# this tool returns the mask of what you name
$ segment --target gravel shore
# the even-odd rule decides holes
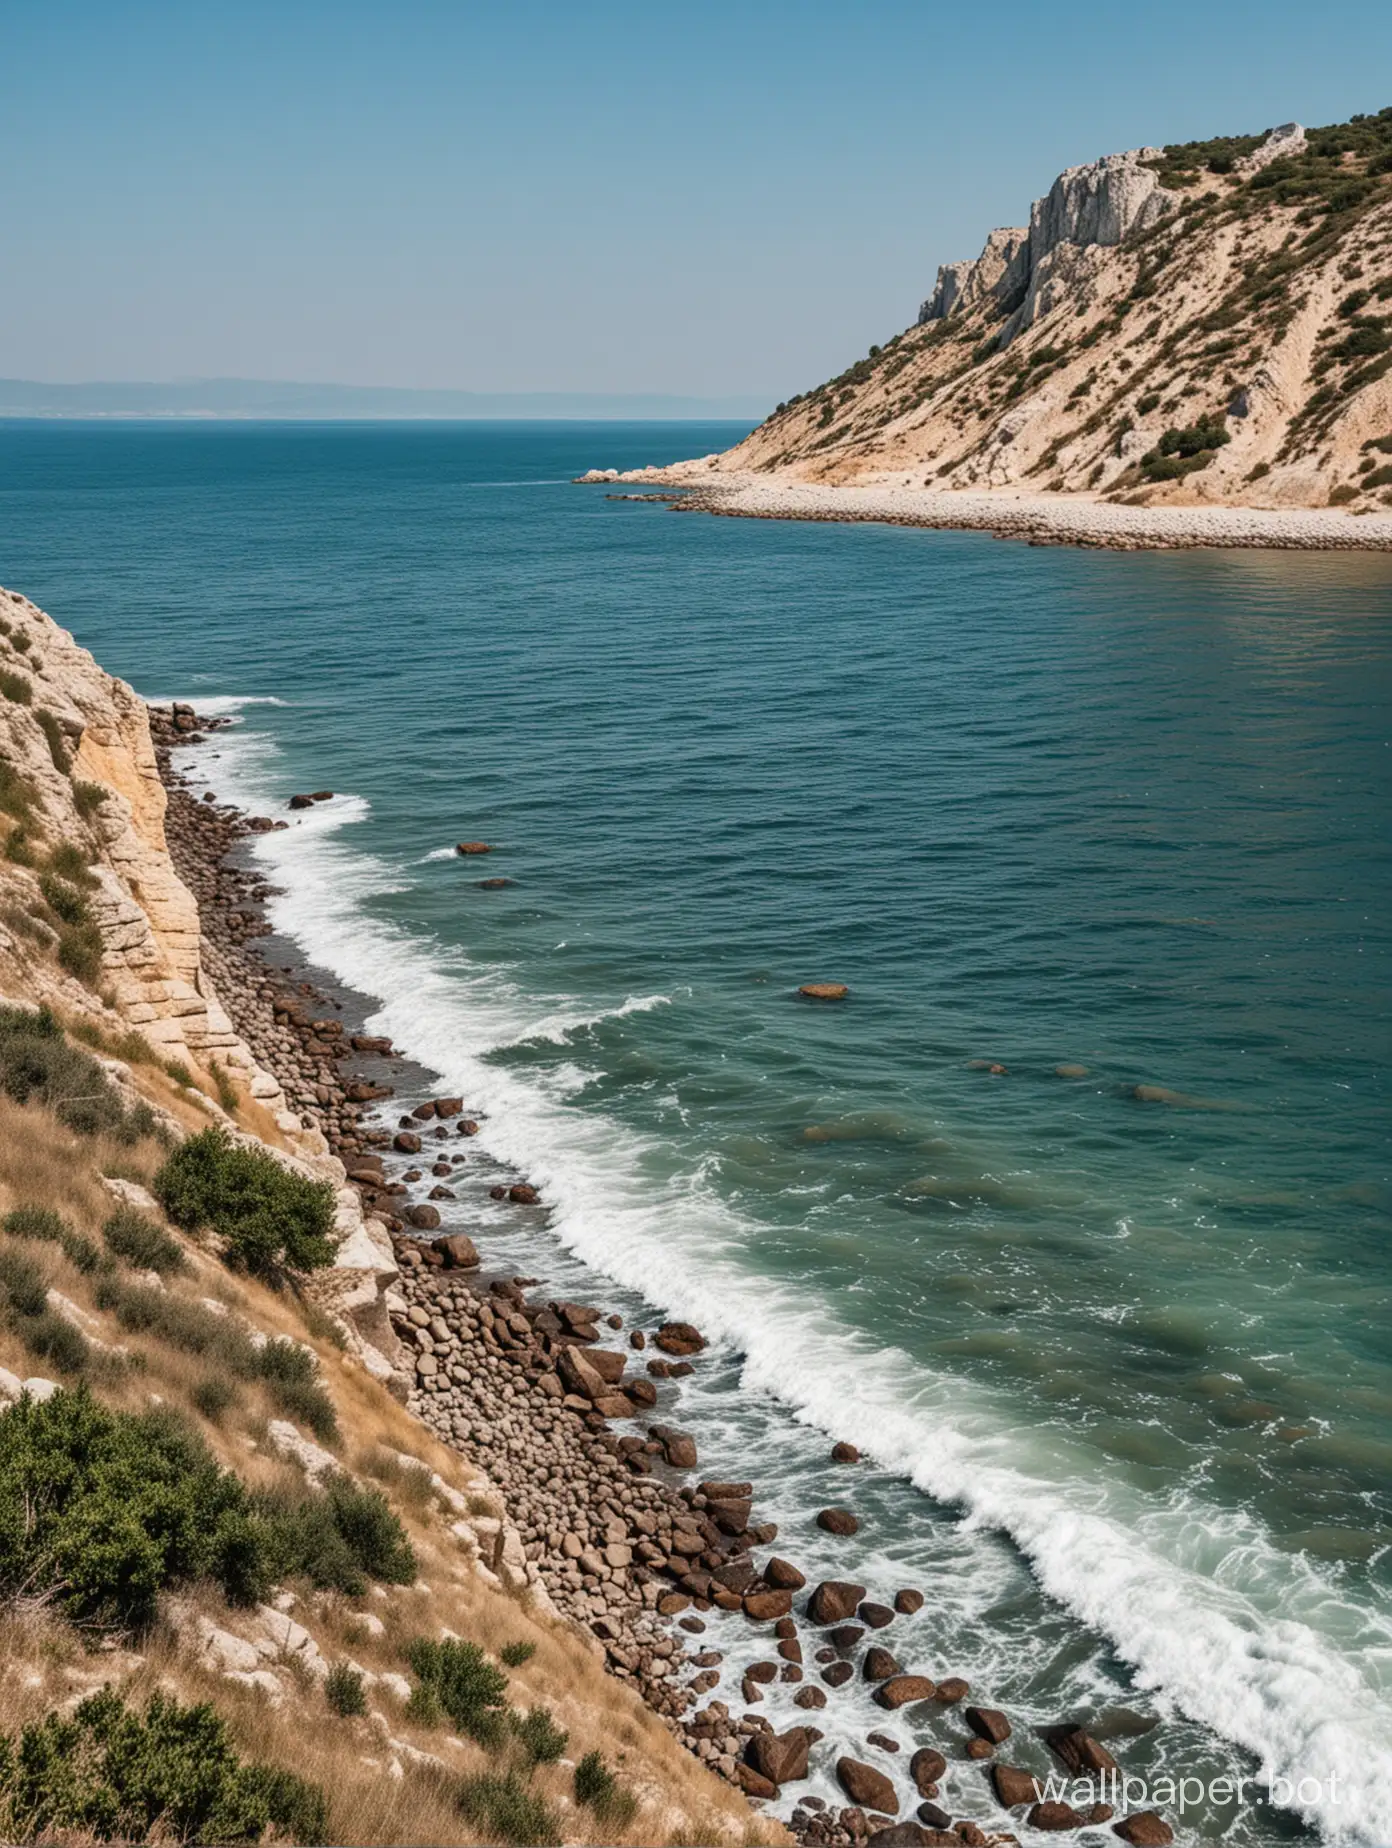
[[[756,1484],[702,1475],[699,1435],[679,1427],[680,1381],[705,1365],[706,1342],[697,1329],[676,1321],[643,1329],[597,1304],[554,1299],[531,1278],[501,1274],[464,1231],[441,1227],[464,1179],[544,1227],[547,1204],[530,1184],[474,1152],[478,1121],[463,1098],[422,1095],[429,1081],[385,1040],[352,1028],[367,999],[329,993],[293,965],[272,967],[262,952],[269,883],[228,856],[249,836],[287,824],[195,797],[174,762],[175,748],[198,743],[220,723],[180,706],[151,710],[151,728],[169,800],[165,829],[174,866],[199,900],[206,963],[233,1022],[308,1124],[320,1128],[368,1210],[386,1223],[401,1272],[385,1301],[412,1383],[407,1405],[426,1427],[487,1471],[508,1509],[489,1568],[514,1585],[540,1584],[554,1608],[594,1639],[613,1675],[631,1684],[691,1751],[756,1802],[777,1800],[815,1765],[844,1802],[802,1794],[788,1824],[799,1840],[841,1848],[878,1838],[884,1848],[995,1848],[1018,1818],[1046,1831],[1108,1824],[1136,1848],[1172,1841],[1170,1827],[1149,1811],[1118,1820],[1105,1802],[1078,1810],[1043,1800],[1044,1748],[1021,1728],[1026,1769],[996,1760],[1013,1728],[997,1709],[973,1706],[967,1681],[899,1659],[884,1646],[925,1603],[922,1590],[874,1582],[875,1572],[854,1559],[859,1520],[849,1505],[820,1510],[815,1525],[846,1545],[845,1578],[816,1583],[774,1548],[778,1527],[758,1517]],[[1107,1748],[1066,1719],[1047,1739],[1058,1769],[1115,1767]],[[836,1713],[838,1689],[869,1686],[886,1730],[861,1730]],[[776,1682],[808,1722],[779,1731],[758,1710]],[[707,1631],[734,1623],[743,1671],[731,1668]],[[855,1450],[840,1443],[832,1451],[853,1502]],[[927,1745],[915,1716],[927,1716],[943,1749]],[[290,806],[334,799],[324,791]],[[962,1719],[950,1737],[940,1722]]]
[[[671,488],[673,509],[733,517],[812,521],[872,522],[942,529],[978,530],[1022,542],[1120,549],[1244,548],[1392,552],[1392,513],[1352,516],[1338,509],[1288,510],[1224,507],[1133,506],[1063,495],[949,492],[906,486],[824,486],[737,474],[704,481],[693,467],[618,472],[599,469],[579,478],[582,483]]]

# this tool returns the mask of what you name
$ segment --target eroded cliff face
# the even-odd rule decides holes
[[[993,230],[976,260],[943,265],[914,325],[822,386],[787,403],[734,450],[665,478],[717,483],[721,475],[755,472],[814,483],[1043,491],[1124,498],[1137,504],[1382,508],[1392,460],[1392,110],[1308,133],[1294,122],[1265,134],[1171,149],[1139,148],[1066,170],[1031,208],[1029,227]]]

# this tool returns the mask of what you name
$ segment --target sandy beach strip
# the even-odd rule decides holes
[[[871,522],[945,529],[978,530],[1035,544],[1066,544],[1117,549],[1240,548],[1364,551],[1392,551],[1392,513],[1353,516],[1339,509],[1266,509],[1210,506],[1133,506],[1060,495],[949,491],[891,485],[829,486],[743,475],[701,481],[696,467],[680,465],[674,469],[633,471],[619,475],[597,470],[583,480],[633,488],[681,490],[675,509],[735,517],[813,521]]]

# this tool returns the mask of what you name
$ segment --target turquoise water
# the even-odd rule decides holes
[[[716,520],[608,500],[569,476],[724,447],[738,433],[706,426],[0,426],[0,581],[26,592],[145,694],[226,701],[242,720],[206,764],[213,788],[264,807],[303,787],[342,794],[258,849],[285,890],[275,917],[321,963],[380,1001],[383,1026],[490,1113],[484,1141],[544,1185],[564,1251],[723,1337],[724,1370],[691,1404],[796,1520],[829,1497],[823,1432],[854,1438],[883,1468],[859,1483],[883,1557],[932,1587],[923,1644],[1026,1713],[1125,1705],[1163,1714],[1191,1760],[1318,1779],[1303,1803],[1185,1812],[1197,1836],[1282,1840],[1299,1811],[1331,1840],[1392,1841],[1392,1633],[1388,1597],[1392,1421],[1387,1084],[1392,927],[1392,559],[1247,553],[1091,554],[936,532]],[[849,982],[844,1006],[795,1002],[805,980]],[[466,1210],[505,1242],[518,1231],[476,1200]],[[484,867],[450,851],[464,837],[496,844]]]

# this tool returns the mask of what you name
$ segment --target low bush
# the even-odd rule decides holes
[[[0,1834],[6,1842],[23,1843],[73,1836],[130,1842],[162,1841],[231,1844],[259,1842],[272,1830],[277,1840],[319,1845],[327,1840],[327,1802],[320,1788],[278,1767],[243,1763],[228,1738],[225,1724],[210,1704],[185,1705],[161,1693],[153,1694],[142,1713],[130,1710],[119,1695],[107,1688],[83,1700],[69,1716],[54,1711],[24,1729],[18,1739],[0,1738]]]
[[[99,930],[94,923],[89,921],[60,929],[57,953],[59,964],[67,972],[90,987],[96,983],[101,973],[103,948]]]
[[[499,1653],[500,1659],[506,1667],[515,1668],[524,1665],[535,1653],[536,1645],[528,1641],[515,1641],[504,1646]]]
[[[31,823],[38,801],[37,790],[30,780],[14,768],[7,759],[0,757],[0,809],[21,823]]]
[[[98,882],[85,855],[72,842],[63,842],[48,853],[46,864],[49,872],[77,887],[94,889]]]
[[[57,1243],[71,1263],[84,1274],[90,1274],[99,1268],[102,1254],[94,1243],[72,1227],[53,1209],[31,1206],[20,1206],[11,1210],[0,1223],[6,1233],[13,1237]]]
[[[543,1763],[553,1763],[561,1758],[568,1742],[569,1734],[557,1725],[548,1709],[538,1705],[530,1709],[525,1716],[514,1714],[512,1722],[514,1731],[528,1764],[533,1767]]]
[[[514,1770],[504,1775],[479,1774],[466,1778],[460,1786],[458,1802],[461,1813],[488,1841],[515,1845],[519,1848],[560,1842],[561,1834],[557,1818],[543,1798],[533,1791]]]
[[[202,1577],[214,1578],[233,1602],[254,1601],[269,1589],[270,1536],[239,1479],[219,1466],[195,1431],[165,1408],[138,1414],[108,1411],[81,1386],[38,1403],[25,1398],[0,1416],[0,1596],[50,1597],[70,1618],[95,1625],[145,1628],[153,1617],[160,1589]]]
[[[342,1477],[335,1477],[325,1491],[294,1498],[267,1492],[256,1499],[256,1506],[270,1533],[276,1576],[305,1576],[318,1589],[337,1590],[348,1596],[362,1596],[369,1579],[403,1585],[414,1581],[418,1563],[403,1528],[383,1496],[377,1491],[363,1489]]]
[[[47,1007],[35,1011],[0,1005],[0,1088],[17,1103],[37,1102],[51,1108],[66,1127],[84,1135],[106,1134],[128,1144],[138,1140],[155,1129],[154,1114],[141,1102],[128,1108],[95,1059],[68,1041],[60,1024]]]
[[[15,1330],[30,1355],[64,1374],[79,1374],[87,1365],[91,1355],[90,1345],[81,1330],[55,1310],[46,1309],[35,1315],[22,1318],[14,1324]]]
[[[345,1663],[338,1663],[331,1668],[325,1680],[325,1694],[329,1704],[335,1713],[346,1718],[362,1716],[368,1711],[363,1677],[360,1671]]]
[[[89,921],[90,909],[84,892],[67,880],[52,873],[45,873],[40,880],[40,890],[51,911],[63,924],[76,925]]]
[[[209,1359],[233,1377],[253,1378],[257,1367],[257,1352],[241,1325],[228,1315],[220,1314],[182,1296],[143,1284],[131,1283],[114,1274],[101,1279],[96,1290],[97,1307],[114,1314],[125,1331],[150,1334],[181,1351]]]
[[[332,1260],[333,1190],[327,1182],[314,1182],[290,1170],[265,1151],[235,1143],[223,1129],[213,1127],[185,1140],[170,1156],[155,1177],[154,1188],[172,1222],[191,1232],[210,1229],[225,1240],[228,1262],[273,1280],[284,1267],[306,1271],[327,1265]]]
[[[573,1784],[576,1801],[592,1809],[599,1820],[617,1829],[627,1826],[636,1811],[636,1800],[606,1765],[599,1751],[593,1749],[581,1759],[575,1769]]]
[[[417,1710],[433,1703],[459,1729],[485,1745],[498,1746],[505,1735],[507,1676],[495,1665],[490,1663],[476,1644],[450,1639],[435,1641],[420,1637],[407,1650],[408,1663],[417,1676],[424,1697]]]
[[[308,1427],[321,1442],[337,1444],[339,1434],[333,1402],[317,1378],[317,1361],[312,1352],[294,1341],[278,1338],[266,1342],[257,1355],[257,1372],[265,1381],[279,1409]]]
[[[47,1280],[41,1269],[21,1251],[0,1249],[0,1288],[7,1306],[14,1315],[29,1317],[40,1315],[47,1307]]]
[[[1140,465],[1142,473],[1149,481],[1171,480],[1206,467],[1218,449],[1230,442],[1231,438],[1221,419],[1202,419],[1193,426],[1166,429],[1156,448],[1142,457]]]
[[[225,1376],[212,1373],[196,1384],[190,1395],[191,1401],[200,1414],[213,1423],[218,1423],[236,1401],[237,1396],[236,1389]]]
[[[186,1259],[177,1241],[145,1215],[130,1206],[121,1206],[102,1226],[102,1235],[108,1249],[116,1256],[135,1268],[154,1271],[162,1275],[171,1275],[186,1269]]]
[[[72,787],[74,805],[79,816],[85,820],[90,820],[108,799],[109,792],[102,786],[88,781],[74,780]]]

